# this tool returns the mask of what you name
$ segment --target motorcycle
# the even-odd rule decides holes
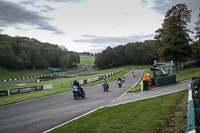
[[[107,91],[108,91],[109,87],[109,85],[105,82],[103,82],[102,85],[104,92]]]
[[[80,97],[85,98],[85,93],[83,89],[83,86],[81,86],[82,90],[81,92],[81,88],[80,90],[77,86],[73,86],[72,90],[74,98],[77,100],[79,96]]]
[[[120,88],[122,85],[122,81],[118,80],[118,84]]]
[[[125,77],[122,77],[123,84],[125,81]]]

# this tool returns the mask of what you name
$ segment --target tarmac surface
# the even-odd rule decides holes
[[[126,104],[124,103],[132,102],[145,99],[156,97],[169,94],[172,93],[173,93],[187,89],[188,89],[188,85],[193,81],[191,80],[187,80],[180,82],[169,85],[164,86],[160,87],[150,87],[149,90],[145,91],[142,91],[134,93],[126,93],[124,94],[112,101],[107,105],[105,106],[113,106],[121,104]]]
[[[9,105],[0,107],[0,133],[41,133],[67,122],[77,118],[94,110],[104,106],[123,94],[133,85],[139,80],[141,73],[142,75],[142,70],[135,71],[136,77],[132,77],[131,71],[125,75],[126,82],[119,89],[117,82],[115,81],[109,83],[110,88],[108,92],[104,92],[101,84],[89,87],[84,88],[86,95],[85,99],[81,98],[75,100],[71,91],[69,91],[62,93],[30,100]],[[22,95],[24,94],[19,94]]]
[[[136,84],[139,80],[144,70],[135,70],[136,78],[130,72],[125,75],[125,82],[120,89],[115,81],[109,83],[110,88],[108,92],[104,92],[102,86],[99,84],[94,86],[88,87],[84,89],[86,93],[86,98],[82,99],[75,100],[71,91],[54,95],[48,96],[27,101],[0,107],[0,133],[36,133],[45,132],[60,126],[74,120],[79,118],[100,108],[109,106],[113,106],[150,98],[168,94],[180,91],[186,89],[191,81],[189,80],[169,85],[161,87],[152,87],[148,89],[150,90],[134,93],[126,93],[130,88],[132,86]]]

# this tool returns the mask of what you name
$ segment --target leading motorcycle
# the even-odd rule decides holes
[[[118,86],[121,87],[122,85],[122,81],[120,80],[118,80]]]
[[[108,91],[109,87],[108,83],[104,82],[103,81],[102,86],[104,91]]]
[[[85,98],[85,93],[83,89],[84,87],[82,85],[80,90],[77,86],[73,86],[72,90],[74,98],[77,100],[79,96],[80,97]],[[81,90],[82,88],[82,92]]]

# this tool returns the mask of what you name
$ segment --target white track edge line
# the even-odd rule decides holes
[[[106,106],[102,106],[97,108],[96,108],[90,111],[79,116],[68,121],[57,126],[43,132],[41,133],[47,133],[57,128],[69,123],[80,118],[89,114],[98,110],[99,109],[103,108]]]
[[[124,104],[131,102],[139,101],[142,100],[152,98],[161,96],[166,95],[173,93],[175,93],[186,89],[188,88],[183,88],[185,89],[181,89],[169,92],[161,94],[148,97],[136,99],[135,100],[131,100],[124,102],[114,104],[110,105],[105,106],[107,107],[110,107],[119,105]]]
[[[130,87],[128,90],[127,90],[121,95],[115,99],[110,102],[110,103],[115,101],[117,99],[121,97],[127,93],[127,91],[131,89]],[[132,88],[136,86],[140,80],[144,71],[143,69],[142,75],[141,73],[139,80],[132,86]]]

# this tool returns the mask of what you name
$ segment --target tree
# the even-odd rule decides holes
[[[143,53],[142,58],[142,64],[153,64],[154,59],[155,59],[152,52],[154,48],[155,42],[154,40],[148,40],[144,41],[144,42],[142,46],[142,55]]]
[[[31,63],[29,58],[25,52],[23,51],[25,50],[20,50],[18,55],[17,58],[17,69],[23,69],[30,68]]]
[[[198,19],[196,23],[195,22],[196,26],[195,29],[196,33],[195,38],[199,40],[200,40],[200,13],[198,16]],[[200,7],[199,10],[200,12]]]
[[[165,17],[164,22],[161,29],[158,30],[157,40],[158,42],[160,38],[160,43],[159,45],[157,41],[157,45],[158,45],[162,46],[158,48],[157,51],[159,54],[161,59],[164,60],[173,60],[177,65],[177,62],[182,62],[187,60],[191,53],[191,48],[189,44],[189,41],[191,41],[191,37],[190,39],[188,32],[192,32],[186,28],[188,23],[190,22],[191,16],[191,10],[188,10],[188,7],[184,4],[181,3],[174,6],[169,10],[168,11]]]
[[[126,62],[125,61],[126,57],[125,54],[124,50],[125,52],[125,47],[122,45],[118,45],[120,46],[115,47],[113,51],[114,55],[112,62],[113,67],[114,66],[118,66],[125,65]]]
[[[78,54],[79,53],[74,52],[70,52],[70,66],[74,66],[79,63],[80,63],[80,58]]]
[[[191,45],[192,49],[192,59],[200,59],[200,40],[198,40],[198,41],[194,43]]]
[[[156,35],[154,38],[155,40],[155,44],[153,52],[154,59],[156,60],[160,60],[161,54],[160,56],[162,49],[161,38],[162,32],[163,34],[163,30],[164,29],[160,28],[159,29],[155,31]]]
[[[107,47],[106,49],[102,51],[102,55],[104,56],[101,56],[101,68],[105,68],[103,69],[110,68],[112,66],[113,54],[114,56],[113,52],[113,49],[111,47]]]
[[[103,68],[103,66],[101,62],[102,56],[103,56],[102,53],[99,53],[95,55],[95,61],[94,62],[95,66],[101,69]]]
[[[17,63],[16,62],[16,57],[14,53],[13,52],[12,47],[8,44],[2,44],[0,47],[0,66],[5,66],[3,67],[9,68],[13,70],[16,69],[15,67]]]
[[[61,61],[61,68],[65,68],[70,67],[70,56],[69,55],[65,55],[65,56]]]
[[[68,52],[66,48],[60,46],[47,43],[42,43],[38,41],[35,39],[30,39],[26,37],[11,37],[7,35],[1,35],[0,33],[0,66],[5,67],[9,69],[16,69],[14,70],[21,69],[31,69],[34,67],[43,69],[44,68],[51,67],[55,67],[68,66],[68,57],[70,57],[71,53],[73,53],[72,57],[69,61],[74,65],[75,65],[80,62],[80,58],[77,52]]]
[[[129,43],[125,45],[125,56],[124,60],[126,60],[126,63],[130,65],[133,64],[141,64],[142,62],[142,52],[143,54],[142,47],[143,43],[141,42],[137,42],[133,43]]]

